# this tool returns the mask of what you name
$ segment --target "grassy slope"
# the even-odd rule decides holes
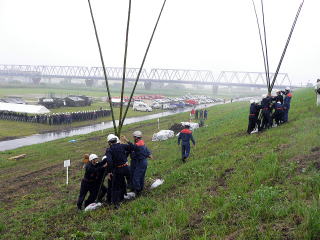
[[[152,178],[161,177],[165,178],[165,184],[151,192],[147,192],[137,200],[124,204],[118,212],[108,208],[89,213],[76,213],[75,204],[82,174],[80,160],[82,152],[95,152],[103,154],[105,131],[78,137],[78,144],[67,143],[67,139],[57,141],[0,153],[0,181],[4,183],[0,191],[2,202],[1,209],[0,238],[7,239],[151,239],[320,239],[320,178],[318,169],[320,168],[320,150],[319,146],[320,134],[319,120],[320,112],[315,106],[312,90],[303,90],[294,94],[289,123],[261,134],[249,136],[245,134],[247,123],[248,103],[237,103],[211,108],[209,114],[208,127],[197,130],[194,134],[198,146],[192,149],[192,156],[186,164],[181,164],[179,150],[174,139],[159,143],[150,142],[150,137],[157,127],[155,121],[126,127],[127,134],[138,128],[145,132],[148,146],[153,150],[156,159],[149,162],[147,177],[149,184]],[[71,183],[68,187],[64,186],[64,171],[61,160],[72,158]],[[166,128],[170,123],[188,118],[186,113],[163,120],[161,128]],[[27,152],[28,158],[16,162],[6,160],[9,156]],[[19,185],[18,190],[13,193],[15,184]],[[45,172],[47,166],[50,172]],[[33,176],[33,171],[39,171]],[[31,176],[28,181],[29,172]]]

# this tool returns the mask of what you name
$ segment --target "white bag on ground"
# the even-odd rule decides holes
[[[163,141],[168,139],[174,137],[174,132],[170,130],[162,130],[157,133],[153,134],[152,141]]]
[[[124,199],[129,200],[134,199],[136,196],[137,195],[133,192],[128,192],[125,196],[124,194]]]
[[[164,183],[164,180],[162,179],[156,179],[152,184],[150,187],[150,189],[152,189],[156,188]]]
[[[199,128],[199,123],[187,122],[182,122],[180,123],[184,126],[187,124],[189,124],[191,132],[192,131],[196,129]]]
[[[87,206],[84,211],[90,211],[100,208],[102,205],[103,204],[99,202],[97,203],[92,203]]]

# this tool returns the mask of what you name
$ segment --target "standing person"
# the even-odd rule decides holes
[[[134,131],[133,134],[134,143],[136,146],[136,150],[131,153],[131,163],[130,167],[132,186],[133,191],[135,192],[137,196],[140,195],[140,194],[144,187],[144,181],[148,163],[147,160],[149,158],[153,158],[151,153],[150,151],[146,146],[143,140],[142,139],[142,132],[140,131]]]
[[[317,106],[320,106],[320,79],[317,79],[317,84],[316,82],[315,90],[317,98]]]
[[[200,119],[203,119],[203,109],[200,109]]]
[[[199,115],[199,110],[197,108],[195,111],[195,119],[198,119]]]
[[[251,99],[253,100],[250,100],[250,105],[249,120],[247,132],[248,134],[252,134],[250,133],[255,129],[257,122],[258,115],[257,113],[259,110],[257,105],[255,101],[255,100]]]
[[[288,86],[285,90],[284,94],[285,94],[283,106],[284,111],[283,116],[283,121],[284,123],[288,122],[288,114],[290,109],[292,96],[293,96],[291,92],[289,87]]]
[[[194,107],[191,111],[190,115],[190,119],[194,119],[195,115],[195,110]]]
[[[273,104],[275,105],[273,107],[275,111],[274,112],[272,116],[272,121],[275,120],[275,122],[277,125],[278,126],[282,123],[283,115],[283,107],[280,101],[277,102]]]
[[[208,114],[208,110],[206,108],[204,111],[204,119],[207,120]]]
[[[124,200],[124,196],[126,193],[126,189],[127,185],[130,181],[130,171],[127,159],[128,154],[129,154],[137,148],[124,137],[121,139],[129,144],[121,144],[118,137],[113,134],[109,134],[107,139],[109,146],[106,151],[105,155],[108,160],[112,162],[111,198],[111,200],[117,210],[120,206],[120,201]]]
[[[78,210],[82,210],[82,205],[87,193],[89,192],[90,194],[88,198],[85,202],[84,207],[86,207],[90,204],[94,202],[97,197],[98,192],[100,187],[101,179],[101,174],[107,166],[107,159],[99,163],[98,162],[98,156],[95,154],[90,154],[89,158],[89,162],[85,165],[85,173],[83,178],[81,182],[80,192],[77,203]]]
[[[190,126],[188,123],[184,125],[184,129],[181,131],[180,132],[178,139],[178,145],[180,145],[180,141],[182,142],[181,144],[182,156],[182,160],[184,163],[189,156],[190,152],[190,139],[195,147],[195,141],[192,135],[192,131],[190,130]]]
[[[272,126],[271,111],[270,107],[272,99],[271,98],[271,97],[264,94],[261,102],[262,110],[262,118],[263,116],[262,123],[262,129],[270,128]]]

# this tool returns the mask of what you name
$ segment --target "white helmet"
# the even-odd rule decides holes
[[[186,126],[190,127],[190,123],[184,123],[184,126]]]
[[[139,137],[138,138],[142,137],[142,132],[140,131],[135,131],[134,133],[133,131],[133,136],[135,137]]]
[[[89,159],[89,161],[91,161],[98,158],[99,157],[95,154],[90,154]]]
[[[107,137],[107,141],[109,142],[115,140],[117,140],[117,144],[119,142],[119,138],[115,135],[113,134],[109,134]]]
[[[290,91],[290,87],[286,87],[285,90]]]
[[[256,100],[252,99],[250,100],[250,104],[252,104],[256,102],[254,101]]]

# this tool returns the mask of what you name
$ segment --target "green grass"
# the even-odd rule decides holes
[[[150,142],[151,137],[158,127],[155,120],[124,127],[124,133],[128,136],[136,129],[141,129],[145,135],[145,139],[155,158],[149,161],[147,176],[147,183],[158,177],[165,178],[165,183],[160,187],[152,191],[146,191],[140,198],[122,205],[118,212],[108,207],[89,213],[78,213],[75,205],[83,172],[81,165],[82,154],[93,152],[102,155],[106,146],[105,137],[110,131],[104,131],[76,137],[78,143],[69,143],[67,138],[48,143],[25,147],[12,151],[0,152],[0,181],[4,183],[0,192],[2,198],[11,197],[2,201],[0,207],[0,238],[7,239],[203,239],[320,239],[320,179],[319,174],[320,154],[320,129],[319,124],[320,110],[315,107],[314,92],[310,89],[294,92],[289,119],[289,123],[256,135],[246,135],[249,103],[236,103],[209,108],[208,126],[193,132],[197,143],[187,163],[181,164],[180,151],[174,139],[163,142]],[[188,119],[189,115],[185,113],[161,119],[161,129],[167,129],[172,123]],[[62,166],[64,159],[72,159],[70,186],[64,186],[65,172]],[[26,152],[27,157],[18,161],[8,161],[8,157]]]

